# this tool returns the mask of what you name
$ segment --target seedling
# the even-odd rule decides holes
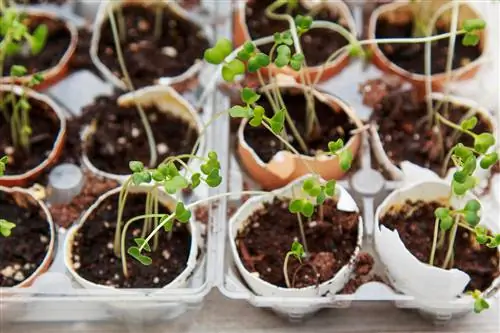
[[[7,237],[11,235],[12,229],[16,226],[15,224],[4,219],[0,219],[0,233],[3,237]],[[3,156],[0,160],[0,176],[3,176],[8,161],[8,157],[7,156]]]
[[[285,277],[286,284],[288,288],[293,288],[293,284],[290,283],[290,281],[288,271],[288,264],[291,257],[293,257],[297,260],[302,264],[302,259],[306,257],[306,255],[303,246],[298,241],[294,241],[291,246],[291,250],[286,254],[283,267],[283,273]]]
[[[30,34],[29,27],[25,25],[24,15],[18,12],[15,7],[6,7],[3,0],[0,0],[0,8],[1,12],[0,23],[0,35],[2,39],[0,45],[0,78],[4,73],[4,67],[6,58],[16,54],[29,52],[34,55],[40,54],[44,47],[46,42],[48,31],[47,26],[42,24],[36,27],[34,31]],[[0,104],[0,108],[6,123],[10,124],[11,138],[14,147],[29,152],[30,148],[30,140],[32,132],[30,124],[29,113],[31,106],[24,90],[20,96],[16,95],[13,85],[11,91],[2,93]],[[12,77],[21,77],[27,75],[27,70],[24,66],[14,65],[10,69],[9,75]],[[40,74],[34,74],[29,82],[23,85],[30,88],[41,83],[43,79]]]

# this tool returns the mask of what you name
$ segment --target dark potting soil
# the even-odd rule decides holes
[[[455,131],[446,125],[441,125],[444,141],[444,150],[440,148],[438,137],[432,130],[428,129],[427,122],[422,119],[427,115],[427,104],[418,98],[413,91],[389,93],[374,109],[371,119],[378,126],[378,132],[384,148],[390,160],[397,165],[406,160],[430,169],[442,175],[442,169],[446,155],[456,143],[461,142],[467,146],[473,146],[473,139],[467,135],[460,135],[454,140]],[[469,108],[449,103],[449,121],[459,124],[464,116],[468,113]],[[476,133],[491,132],[490,126],[481,116],[477,115],[479,122],[473,131]],[[439,111],[443,115],[445,108],[444,102]],[[451,168],[454,164],[450,163],[447,168]],[[433,106],[436,107],[436,101]]]
[[[408,201],[399,210],[389,212],[381,218],[381,223],[392,230],[397,230],[403,242],[409,251],[418,259],[422,262],[428,263],[431,251],[433,237],[435,217],[434,214],[435,209],[443,205],[439,202]],[[499,266],[500,259],[497,248],[491,249],[476,242],[475,237],[471,232],[459,227],[454,248],[454,258],[453,267],[461,270],[470,275],[471,280],[466,289],[469,291],[479,290],[483,291],[488,288],[500,273]],[[449,241],[447,238],[444,245],[437,250],[434,265],[441,267],[445,258]]]
[[[4,76],[9,75],[10,69],[13,65],[20,65],[26,67],[29,74],[37,73],[51,68],[57,65],[67,51],[71,41],[71,35],[64,21],[60,19],[37,16],[28,16],[27,20],[28,20],[27,24],[32,32],[39,25],[44,24],[47,26],[48,30],[47,42],[42,51],[36,55],[31,54],[27,55],[20,53],[6,58],[4,66]]]
[[[302,288],[324,282],[332,278],[344,265],[348,264],[357,244],[359,214],[355,212],[346,212],[337,210],[335,201],[327,200],[324,205],[324,217],[321,222],[316,214],[311,217],[311,224],[304,220],[305,235],[309,249],[309,258],[303,261],[302,265],[294,258],[289,259],[288,271],[291,282],[295,288]],[[258,273],[261,279],[280,287],[287,287],[283,273],[284,259],[294,240],[301,240],[300,230],[296,215],[289,212],[288,207],[289,199],[276,199],[270,204],[266,203],[263,208],[253,213],[249,218],[246,227],[239,231],[236,239],[239,254],[247,270]]]
[[[204,36],[203,31],[192,22],[184,20],[165,8],[163,15],[163,25],[161,37],[158,41],[154,35],[155,12],[140,5],[128,5],[123,8],[123,14],[126,24],[126,40],[121,45],[129,73],[134,85],[140,87],[154,84],[156,79],[163,77],[173,77],[182,74],[197,61],[203,58],[204,50],[209,47],[209,42]],[[116,76],[123,77],[117,58],[112,32],[109,21],[105,21],[102,27],[98,53],[101,60]]]
[[[122,271],[121,259],[116,257],[113,250],[113,243],[116,224],[118,201],[118,194],[107,198],[81,227],[75,235],[72,258],[73,266],[79,275],[88,280],[98,284],[120,288],[161,288],[175,279],[186,267],[191,245],[191,235],[186,224],[175,224],[171,238],[162,229],[159,234],[158,249],[147,254],[153,259],[153,264],[148,266],[143,265],[127,254],[127,265],[129,272],[129,277],[125,278]],[[123,220],[126,221],[130,218],[144,214],[146,194],[129,194],[124,211]],[[127,233],[126,247],[135,246],[133,238],[140,237],[142,224],[139,222],[131,225]],[[166,208],[160,206],[160,213],[169,213]]]
[[[44,213],[39,205],[32,199],[24,194],[16,193],[13,194],[0,191],[0,206],[1,218],[16,224],[16,226],[9,237],[0,236],[0,287],[11,287],[20,283],[32,275],[41,264],[48,251],[50,240],[50,229]]]
[[[69,64],[72,71],[87,69],[91,71],[95,74],[99,76],[99,74],[92,61],[90,55],[89,51],[91,44],[92,32],[89,27],[83,27],[78,30],[78,41],[74,56],[71,59]]]
[[[425,73],[424,61],[425,47],[424,43],[416,44],[386,44],[380,45],[380,49],[389,60],[404,69],[412,73],[421,74]],[[376,31],[376,38],[412,38],[413,20],[396,24],[385,19],[381,19],[377,22]],[[455,69],[464,66],[478,58],[481,54],[480,46],[463,46],[462,43],[463,36],[457,36],[454,49],[454,54],[452,68]],[[448,49],[449,39],[442,39],[432,44],[431,49],[432,58],[431,65],[431,74],[442,73],[446,71],[446,62]],[[444,29],[438,26],[436,34],[441,34],[449,32],[448,27]]]
[[[142,161],[146,166],[149,162],[150,154],[147,138],[139,114],[135,107],[121,108],[116,103],[117,96],[112,97],[100,97],[91,105],[84,108],[85,119],[96,123],[96,131],[89,140],[86,148],[89,159],[100,170],[116,174],[130,174],[129,162],[133,160]],[[144,109],[152,128],[156,142],[159,162],[170,156],[190,153],[198,137],[197,130],[181,118],[159,111],[155,105]]]
[[[327,29],[313,29],[301,36],[301,43],[308,66],[317,66],[322,64],[327,60],[329,56],[342,47],[347,44],[347,40],[340,34]],[[290,29],[287,21],[281,21],[268,18],[265,12],[267,7],[275,1],[273,0],[249,0],[246,9],[245,16],[250,35],[254,40],[262,37],[271,36],[276,32],[283,32]],[[316,20],[328,21],[338,23],[348,29],[347,22],[340,17],[340,13],[336,11],[330,11],[322,8],[313,18]],[[294,17],[298,15],[306,15],[310,11],[299,3],[298,7],[290,13]],[[264,53],[269,54],[272,44],[259,47]],[[275,12],[280,13],[286,13],[286,5]]]
[[[5,173],[6,175],[17,174],[21,174],[34,168],[44,161],[48,156],[52,150],[58,133],[60,129],[59,120],[54,111],[46,104],[36,100],[30,99],[31,109],[29,112],[30,120],[30,124],[32,131],[30,151],[27,152],[21,148],[14,148],[11,137],[11,131],[9,123],[5,119],[3,115],[0,115],[0,155],[8,155],[9,161]],[[7,107],[7,113],[11,114],[10,107]]]
[[[340,110],[337,112],[328,105],[315,99],[315,109],[321,128],[321,132],[313,138],[309,138],[305,136],[306,100],[302,93],[293,93],[286,91],[282,93],[287,110],[293,120],[297,129],[308,146],[309,150],[306,155],[314,156],[318,153],[328,151],[328,142],[342,138],[346,144],[351,137],[350,132],[358,127],[353,122],[344,111]],[[282,150],[282,143],[267,129],[261,126],[255,127],[248,125],[245,129],[244,133],[246,141],[255,151],[262,161],[266,163],[270,161],[276,153]],[[272,106],[264,95],[258,103],[266,110],[267,117],[272,117]],[[299,152],[304,153],[296,140],[294,139],[287,124],[286,127],[289,141]]]

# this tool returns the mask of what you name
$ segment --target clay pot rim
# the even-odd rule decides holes
[[[370,17],[368,28],[368,39],[375,39],[376,24],[379,18],[383,13],[396,10],[396,9],[409,6],[409,2],[406,0],[399,0],[392,3],[385,4],[375,9]],[[419,74],[410,72],[390,61],[381,50],[378,44],[371,44],[370,47],[375,52],[377,57],[383,61],[389,69],[401,76],[411,80],[420,81],[425,81],[427,75],[423,74]],[[479,46],[481,50],[480,56],[466,65],[452,70],[451,73],[452,76],[459,76],[472,70],[477,66],[485,62],[486,57],[485,50],[487,47],[487,27],[482,33],[482,37],[480,40]],[[431,74],[431,81],[438,81],[446,77],[446,73],[437,73],[435,74]],[[484,18],[474,7],[467,4],[462,4],[462,6],[466,6],[470,8],[478,18]]]
[[[321,102],[329,105],[333,102],[352,120],[353,120],[358,129],[362,128],[363,124],[350,105],[339,97],[332,94],[329,94],[313,88],[313,92],[316,98]],[[242,148],[249,152],[258,165],[263,166],[269,165],[276,156],[281,153],[290,153],[285,150],[278,151],[269,162],[265,163],[258,155],[255,151],[245,140],[244,131],[248,122],[248,119],[243,119],[238,129],[238,141]],[[318,157],[300,154],[300,159],[307,161],[334,161],[339,157],[333,156],[322,156]],[[287,82],[278,84],[280,89],[304,89],[305,85],[297,83],[292,84]],[[345,143],[344,148],[351,147],[354,143],[355,137],[362,134],[360,133],[356,133],[351,136],[349,140]]]
[[[392,201],[396,201],[399,195],[403,194],[417,187],[424,186],[445,186],[450,188],[450,184],[442,179],[437,179],[435,180],[425,180],[413,183],[393,191],[384,199],[376,209],[374,217],[374,227],[376,231],[380,229],[380,218],[390,210],[390,208],[394,206],[389,203]],[[486,290],[482,291],[482,294],[488,297],[492,297],[500,292],[500,276],[498,276]],[[464,298],[470,303],[474,302],[472,296],[462,292],[462,297],[449,302],[450,306],[461,304]],[[471,193],[465,195],[471,198],[475,198],[477,197]],[[374,234],[374,244],[376,252],[376,237]],[[436,200],[443,197],[436,194]],[[411,251],[407,249],[415,258],[415,256]],[[500,253],[500,248],[497,248],[498,252]],[[484,221],[482,217],[480,223]],[[491,230],[490,226],[486,227]],[[440,269],[443,268],[433,266]]]
[[[405,176],[401,168],[392,162],[388,156],[379,135],[378,131],[375,126],[371,125],[369,130],[371,139],[371,145],[374,152],[374,156],[385,170],[396,180],[403,180]],[[446,96],[444,93],[433,93],[429,96],[434,100],[443,100],[447,98],[451,103],[464,106],[475,109],[485,121],[489,121],[493,133],[496,133],[498,124],[496,124],[495,118],[491,116],[488,110],[477,102],[467,98],[451,95]],[[408,161],[411,163],[416,165],[415,163]]]
[[[206,143],[205,137],[206,133],[203,133],[204,125],[199,114],[193,106],[186,99],[170,86],[158,85],[145,87],[128,93],[120,95],[117,100],[117,104],[120,104],[120,101],[126,99],[131,98],[136,94],[143,95],[154,92],[163,92],[170,95],[186,109],[191,117],[191,121],[188,122],[195,127],[198,133],[200,139],[198,148],[195,153],[204,151]],[[93,134],[93,132],[90,125],[86,125],[81,133],[82,141],[81,143],[82,147],[82,162],[83,166],[96,175],[107,179],[111,179],[121,183],[125,182],[129,178],[130,174],[116,174],[101,170],[92,163],[87,153],[85,145]]]
[[[50,233],[50,240],[48,245],[47,252],[44,258],[37,268],[31,275],[21,282],[9,288],[22,288],[29,287],[35,280],[38,276],[44,273],[48,268],[51,262],[55,255],[56,247],[56,228],[53,219],[49,210],[47,206],[30,191],[30,190],[18,187],[8,187],[0,186],[0,192],[14,193],[16,192],[21,193],[30,197],[35,201],[46,216],[46,221],[48,225]]]
[[[267,202],[277,197],[287,197],[286,193],[312,175],[308,174],[294,180],[284,187],[271,191],[267,194],[256,196],[249,199],[242,205],[238,209],[232,216],[228,222],[229,226],[228,234],[233,260],[238,269],[242,274],[245,273],[246,277],[257,280],[260,284],[268,288],[272,288],[284,296],[299,292],[305,292],[326,287],[334,283],[332,282],[343,273],[352,269],[361,250],[363,239],[364,227],[362,214],[359,215],[358,222],[358,236],[355,248],[348,262],[339,269],[332,278],[316,286],[310,286],[303,288],[289,288],[279,287],[264,280],[256,276],[245,267],[238,253],[236,241],[233,236],[235,227],[238,231],[245,226],[247,222],[246,218],[243,220],[240,218],[247,206],[253,206],[253,213],[261,208],[263,202]],[[359,208],[350,194],[346,189],[337,183],[336,190],[342,195],[347,195],[349,199],[353,201],[357,212],[360,213]]]
[[[18,85],[0,84],[0,91],[9,91],[13,88],[16,95],[20,95],[23,90],[29,97],[37,100],[49,106],[55,114],[59,120],[59,130],[50,153],[39,165],[21,174],[15,175],[5,175],[1,177],[1,180],[5,180],[9,182],[25,179],[29,179],[40,172],[51,164],[58,147],[63,144],[67,126],[66,123],[66,116],[63,110],[48,96],[37,92],[29,88],[26,88]]]
[[[343,1],[336,1],[334,2],[330,1],[325,3],[327,6],[334,7],[339,10],[340,17],[347,21],[348,29],[353,35],[357,36],[356,24],[349,8]],[[238,13],[239,20],[238,22],[243,29],[245,39],[248,41],[252,40],[246,20],[245,10],[248,0],[239,0],[235,9]],[[326,73],[326,69],[336,67],[346,60],[350,58],[348,50],[346,50],[340,54],[335,61],[329,63],[329,65],[324,68]],[[288,67],[281,68],[277,68],[274,64],[270,64],[270,69],[293,74],[300,73],[293,70]],[[321,70],[324,64],[325,63],[315,66],[308,66],[305,72],[312,72]],[[299,0],[302,2],[305,0]]]
[[[77,232],[83,224],[87,221],[89,217],[106,199],[114,195],[118,195],[122,188],[122,186],[110,190],[99,196],[95,202],[89,207],[79,219],[68,231],[64,243],[64,264],[71,275],[80,285],[86,289],[96,289],[112,291],[116,293],[129,294],[138,292],[137,289],[119,288],[99,284],[86,279],[80,275],[74,268],[72,258],[74,238]],[[166,285],[153,292],[153,294],[159,294],[168,290],[182,287],[187,281],[197,266],[198,246],[198,241],[199,237],[198,230],[193,216],[189,221],[188,224],[191,235],[191,243],[188,257],[185,268],[176,278]],[[159,195],[159,202],[172,211],[175,211],[175,199],[158,187]],[[129,191],[132,193],[143,193],[152,186],[144,185],[139,186],[132,186]],[[127,260],[134,260],[132,257]]]
[[[90,56],[93,63],[102,75],[115,86],[123,90],[128,90],[126,85],[120,78],[113,74],[111,70],[100,60],[99,53],[99,45],[102,27],[108,18],[107,9],[110,5],[114,9],[120,6],[141,6],[146,7],[151,4],[146,0],[120,0],[115,2],[108,0],[100,3],[93,25],[90,49]],[[204,65],[203,54],[200,59],[196,59],[192,65],[185,71],[179,75],[170,77],[161,77],[157,78],[153,85],[157,84],[170,86],[184,82],[190,79],[200,72]],[[162,0],[160,3],[182,19],[190,22],[194,24],[198,27],[210,44],[212,44],[212,40],[209,32],[207,28],[189,16],[188,12],[175,2]]]
[[[75,25],[70,20],[65,18],[63,15],[59,15],[51,11],[35,7],[29,6],[24,8],[21,10],[30,16],[43,17],[53,20],[63,21],[70,34],[70,42],[64,54],[56,65],[52,67],[36,73],[44,77],[45,81],[49,81],[56,77],[60,73],[64,71],[76,50],[78,42],[78,30]],[[0,78],[0,84],[6,84],[27,83],[33,78],[34,74],[14,78],[9,76],[9,77]],[[48,39],[46,43],[50,43],[50,39]]]

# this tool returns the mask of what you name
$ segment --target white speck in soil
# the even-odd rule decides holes
[[[125,145],[127,142],[126,138],[124,137],[120,137],[117,139],[117,143],[121,145]]]
[[[109,249],[113,249],[113,243],[109,242],[108,244],[107,242],[107,248]]]
[[[99,270],[98,273],[98,275],[102,276],[104,273],[104,271],[103,270]]]
[[[134,237],[140,236],[139,235],[141,232],[141,230],[139,229],[134,229],[132,233]]]
[[[78,255],[74,255],[74,260],[76,261],[80,261],[80,256]]]
[[[309,223],[309,227],[312,228],[316,227],[317,225],[317,221],[312,221]]]
[[[110,258],[110,263],[114,263],[115,262],[115,258]]]
[[[104,221],[104,224],[105,228],[109,228],[110,227],[110,223],[108,221]]]
[[[303,37],[303,41],[306,43],[310,43],[312,41],[312,37],[309,35],[304,35]]]
[[[415,140],[419,140],[420,139],[420,135],[417,133],[416,132],[413,136],[414,141]]]
[[[158,284],[160,280],[158,279],[160,278],[156,277],[153,279],[153,283]]]
[[[135,138],[139,137],[140,133],[140,130],[134,127],[133,129],[132,127],[131,134],[134,139]]]
[[[115,279],[113,280],[119,280],[119,275],[117,274],[115,274],[113,278]]]
[[[49,240],[48,237],[47,237],[43,235],[40,236],[40,241],[43,243],[48,243]]]
[[[27,263],[22,267],[26,270],[29,270],[30,269],[30,265],[31,264]]]
[[[259,228],[260,226],[261,225],[257,222],[253,224],[252,227],[255,228]]]
[[[167,250],[163,250],[162,253],[163,257],[167,260],[169,259],[171,255],[169,251]]]
[[[80,262],[74,262],[73,264],[73,268],[76,270],[78,270],[81,266]]]
[[[273,270],[269,267],[265,269],[267,270],[266,271],[269,273]]]
[[[11,266],[6,266],[1,272],[0,270],[0,274],[4,276],[4,277],[11,278],[15,271]]]
[[[157,152],[160,154],[166,154],[169,150],[168,146],[164,143],[161,143],[157,144]]]
[[[12,267],[14,267],[14,271],[15,269],[16,271],[20,269],[21,267],[21,265],[17,264],[16,264]]]
[[[19,282],[24,280],[25,278],[24,274],[20,271],[16,272],[13,278],[14,280],[19,281]]]
[[[4,153],[7,155],[13,155],[15,151],[15,148],[11,146],[7,146],[6,148],[5,146]]]
[[[276,142],[275,140],[271,140],[269,143],[271,147],[275,147],[277,143]]]
[[[157,115],[156,113],[151,113],[148,117],[151,122],[156,122],[158,120]]]
[[[137,26],[138,30],[144,32],[149,30],[150,29],[150,25],[148,21],[144,20],[140,20]]]
[[[177,57],[178,53],[176,49],[174,47],[168,46],[163,48],[162,49],[162,53],[172,58],[173,58]]]

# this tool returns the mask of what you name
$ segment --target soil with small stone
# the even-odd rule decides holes
[[[56,114],[49,105],[37,100],[30,99],[31,108],[30,113],[30,124],[32,132],[29,153],[20,147],[15,148],[12,141],[11,130],[8,122],[6,122],[3,115],[0,115],[0,147],[0,155],[5,155],[9,158],[5,173],[7,175],[18,175],[26,172],[36,167],[46,159],[53,149],[60,127],[60,122]],[[10,107],[7,107],[7,112],[11,114]]]
[[[174,280],[186,267],[191,245],[191,235],[186,224],[175,224],[170,239],[167,232],[159,231],[159,241],[157,250],[147,254],[152,258],[153,264],[148,266],[143,265],[131,257],[127,255],[127,265],[130,277],[125,278],[122,271],[121,260],[115,256],[113,249],[113,242],[116,224],[118,200],[118,194],[107,198],[80,228],[75,235],[73,246],[72,260],[74,268],[79,275],[89,281],[102,285],[120,288],[161,288]],[[124,221],[136,216],[144,214],[146,194],[129,194],[123,217]],[[133,238],[140,237],[142,223],[132,224],[127,233],[126,247],[135,246]],[[166,208],[160,206],[160,213],[169,213]]]
[[[312,29],[301,36],[301,43],[308,66],[318,66],[325,62],[331,54],[347,44],[347,40],[341,35],[328,29]],[[272,35],[277,32],[283,32],[289,29],[288,22],[268,18],[265,12],[267,7],[275,1],[273,0],[249,0],[246,7],[245,17],[249,32],[253,40]],[[313,17],[316,20],[328,21],[340,24],[348,29],[346,20],[340,17],[340,13],[336,10],[330,10],[323,8]],[[299,2],[298,6],[290,13],[293,17],[300,15],[306,15],[310,12]],[[259,47],[263,52],[268,54],[272,45],[270,44]],[[286,13],[286,5],[275,11],[278,13]]]
[[[416,258],[425,263],[429,263],[433,237],[435,218],[434,212],[436,208],[442,207],[442,203],[436,202],[408,201],[398,210],[392,210],[387,213],[381,218],[380,222],[392,230],[397,230],[402,240],[406,247]],[[476,242],[475,237],[471,232],[459,227],[456,238],[454,249],[454,255],[453,268],[459,269],[470,275],[471,280],[466,289],[468,291],[480,290],[485,291],[500,274],[500,259],[497,248],[491,249]],[[447,238],[443,246],[439,248],[436,253],[434,265],[441,267],[444,261],[449,242]]]
[[[91,105],[84,108],[85,118],[96,124],[96,130],[87,143],[86,148],[89,159],[95,167],[103,171],[115,174],[130,174],[129,162],[135,160],[142,161],[146,166],[149,162],[150,156],[149,147],[144,128],[136,107],[119,107],[116,102],[117,96],[112,97],[100,97]],[[179,117],[159,111],[156,106],[151,106],[144,109],[155,137],[159,162],[170,156],[190,153],[198,137],[197,129]]]
[[[359,213],[353,212],[345,212],[337,209],[335,200],[327,200],[324,205],[324,218],[320,221],[317,214],[313,215],[309,223],[305,220],[305,235],[309,249],[309,257],[301,264],[294,258],[289,259],[288,270],[289,278],[294,288],[302,288],[323,283],[331,279],[345,265],[349,263],[357,245]],[[276,199],[271,203],[265,203],[264,207],[254,212],[249,218],[245,228],[239,231],[236,239],[239,255],[248,271],[258,273],[260,278],[278,287],[286,287],[285,278],[283,272],[284,259],[294,240],[301,240],[300,230],[296,215],[289,212],[288,207],[289,199]]]
[[[11,287],[19,284],[31,276],[41,264],[48,252],[50,240],[50,229],[44,213],[39,205],[31,198],[23,194],[17,193],[11,194],[6,192],[0,191],[0,206],[1,218],[16,224],[16,226],[9,237],[0,236],[0,287]]]
[[[425,73],[424,61],[425,57],[425,43],[418,43],[412,44],[402,43],[400,44],[383,44],[379,46],[384,55],[392,62],[398,66],[412,73],[421,74]],[[376,38],[412,38],[413,20],[410,16],[403,17],[395,22],[390,22],[385,19],[379,19],[376,26]],[[464,66],[478,58],[481,54],[481,50],[479,46],[466,46],[462,45],[463,36],[457,36],[454,48],[454,55],[452,64],[452,68],[456,69]],[[446,67],[449,39],[444,38],[432,44],[431,49],[432,58],[431,63],[431,74],[443,73],[446,71]],[[448,27],[441,27],[438,22],[436,34],[443,34],[449,32]],[[408,14],[399,14],[403,16]]]
[[[4,66],[4,76],[9,75],[10,69],[13,65],[20,65],[26,67],[28,73],[31,74],[38,73],[54,67],[58,64],[70,46],[71,40],[71,34],[64,21],[59,19],[40,16],[28,16],[26,24],[30,27],[30,31],[34,31],[36,27],[42,24],[46,25],[48,29],[47,41],[42,51],[38,54],[34,55],[30,53],[28,54],[19,53],[13,56],[10,56],[6,58]]]
[[[328,151],[328,142],[335,141],[341,137],[346,144],[351,137],[350,132],[357,127],[350,117],[341,109],[335,110],[328,105],[315,99],[315,108],[320,126],[320,132],[313,137],[309,137],[305,135],[306,105],[306,100],[302,93],[284,91],[282,93],[287,110],[302,138],[305,140],[309,150],[306,155],[315,156],[319,153]],[[248,125],[245,129],[244,134],[246,142],[253,148],[262,161],[266,163],[270,161],[276,153],[283,150],[282,143],[267,129],[262,126],[254,127]],[[258,102],[266,111],[267,117],[272,117],[273,113],[271,105],[264,95]],[[285,123],[285,127],[287,131],[289,143],[295,147],[299,152],[304,153],[301,147],[292,135],[289,126]]]
[[[126,38],[121,44],[126,64],[132,81],[136,88],[154,84],[156,80],[162,77],[175,77],[185,72],[197,61],[203,59],[204,50],[209,47],[209,43],[201,29],[193,23],[181,18],[166,8],[163,13],[163,21],[161,37],[159,39],[154,36],[155,12],[140,5],[127,5],[122,9],[126,27]],[[98,53],[101,60],[116,76],[123,77],[117,58],[113,36],[109,21],[105,21],[102,27]]]
[[[413,91],[389,93],[381,103],[377,104],[371,117],[371,121],[376,124],[381,141],[385,151],[392,163],[399,165],[403,161],[407,160],[423,167],[428,168],[441,175],[446,155],[459,141],[467,146],[473,146],[473,138],[464,134],[456,136],[455,130],[445,125],[440,125],[444,146],[439,144],[439,135],[433,130],[428,128],[428,122],[424,119],[427,114],[426,102],[418,98]],[[469,108],[449,103],[448,108],[449,115],[448,119],[453,122],[459,124],[464,116],[469,112]],[[475,114],[479,121],[474,129],[474,133],[492,132],[490,125],[481,115]],[[445,103],[439,109],[440,114],[445,115]],[[453,163],[448,163],[448,169],[452,167]],[[438,102],[434,102],[435,110]]]

